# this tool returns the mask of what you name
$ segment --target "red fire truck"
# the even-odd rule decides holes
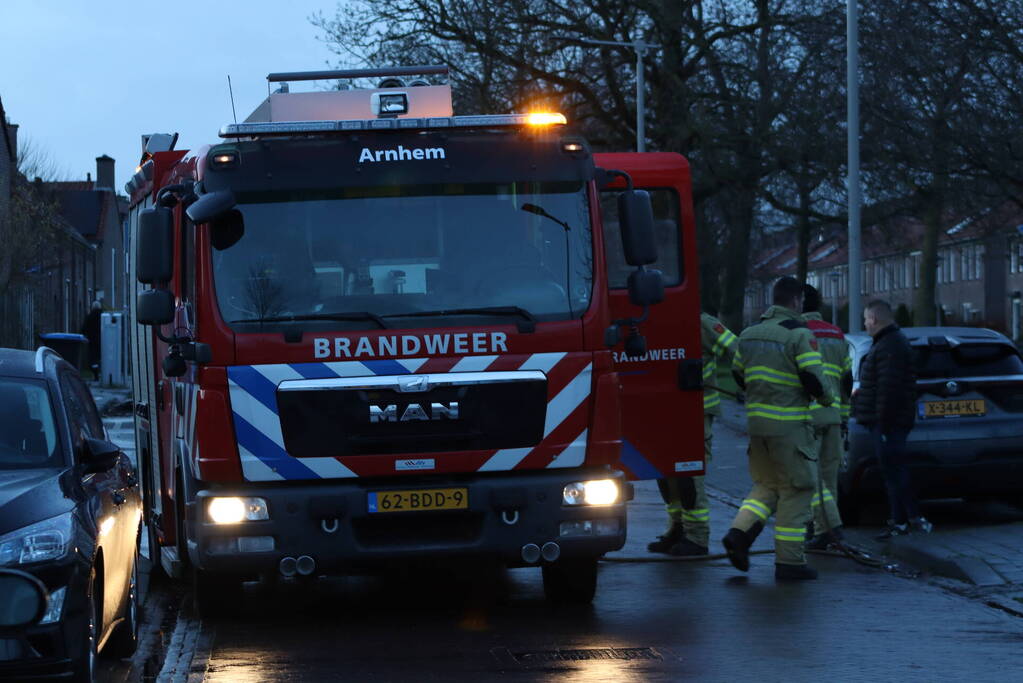
[[[297,577],[363,571],[396,562],[496,560],[510,566],[542,566],[545,592],[553,600],[590,601],[595,593],[598,557],[624,545],[629,480],[703,473],[703,451],[698,288],[688,163],[676,153],[595,154],[559,113],[453,116],[450,87],[402,77],[444,77],[446,66],[271,74],[268,81],[282,84],[243,122],[224,126],[221,143],[188,152],[174,150],[176,135],[145,135],[143,163],[129,183],[131,256],[135,419],[151,555],[169,574],[191,576],[200,609],[220,607],[249,576]],[[379,88],[289,93],[289,81],[382,78]]]

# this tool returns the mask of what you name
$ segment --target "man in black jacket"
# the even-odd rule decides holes
[[[853,397],[853,415],[858,423],[869,428],[887,490],[891,514],[887,528],[878,538],[882,540],[914,531],[929,533],[933,525],[920,515],[917,500],[911,484],[905,454],[907,437],[914,425],[916,414],[916,378],[910,344],[894,321],[892,310],[887,302],[876,300],[869,303],[864,311],[864,327],[873,338],[873,344],[861,362],[859,374],[860,387]]]

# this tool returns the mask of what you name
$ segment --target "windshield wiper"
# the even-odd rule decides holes
[[[479,314],[484,315],[515,316],[525,319],[517,324],[520,333],[534,333],[537,320],[532,313],[525,309],[517,306],[492,306],[490,307],[476,307],[449,309],[442,309],[427,311],[418,311],[406,313],[388,314],[383,318],[422,317],[457,315],[468,315]]]
[[[367,312],[346,312],[344,313],[302,314],[303,315],[281,316],[232,320],[231,323],[253,323],[276,322],[321,321],[371,321],[377,324],[382,330],[389,327],[383,318],[375,313]]]

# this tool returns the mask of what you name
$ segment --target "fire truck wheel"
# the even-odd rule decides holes
[[[237,609],[240,604],[242,589],[241,581],[237,576],[212,573],[193,568],[191,573],[194,602],[196,609],[200,616],[206,618],[227,615]]]
[[[587,604],[593,601],[597,583],[598,558],[574,558],[561,560],[542,567],[543,586],[546,598],[551,602],[566,604]]]

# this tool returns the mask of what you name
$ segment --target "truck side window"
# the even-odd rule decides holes
[[[670,188],[640,188],[649,191],[653,208],[654,224],[658,247],[658,260],[651,266],[663,272],[665,286],[669,287],[681,284],[683,273],[680,239],[679,200],[677,192]],[[625,262],[617,210],[618,191],[606,191],[601,193],[601,202],[605,256],[607,263],[609,289],[626,289],[628,276],[635,269]]]

